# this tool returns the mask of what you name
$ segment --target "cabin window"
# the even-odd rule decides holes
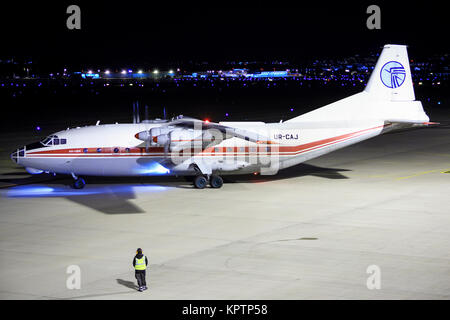
[[[101,153],[102,149],[101,148],[97,148],[97,152],[100,153]]]
[[[83,151],[84,153],[88,153],[88,149],[86,148],[84,148]]]
[[[130,152],[130,148],[126,148],[125,150],[128,154]]]
[[[58,138],[54,138],[53,141],[53,145],[59,145],[60,144],[60,140]]]
[[[119,148],[114,148],[113,152],[114,150],[114,153],[118,153],[119,152]]]

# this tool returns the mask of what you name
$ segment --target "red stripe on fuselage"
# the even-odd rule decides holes
[[[247,154],[268,153],[278,149],[279,155],[294,155],[298,154],[336,143],[345,141],[364,134],[373,130],[383,128],[383,125],[330,138],[320,140],[300,145],[292,146],[287,146],[279,145],[275,147],[268,147],[271,151],[267,151],[266,147],[257,146],[251,147],[210,147],[200,152],[203,156],[213,156],[218,153],[232,154],[234,153]],[[121,147],[106,147],[106,148],[76,148],[38,151],[25,153],[27,157],[66,157],[70,156],[79,157],[128,157],[164,155],[164,147],[149,147],[146,152],[146,147],[133,147],[129,148]],[[119,149],[118,153],[114,153],[115,148]],[[256,152],[250,151],[256,148]],[[243,152],[238,150],[244,148]],[[101,153],[96,150],[101,149]],[[194,153],[194,149],[191,149],[192,153]]]

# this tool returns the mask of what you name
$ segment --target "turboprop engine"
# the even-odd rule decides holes
[[[221,134],[216,134],[212,133],[208,130],[202,130],[186,129],[163,127],[159,127],[140,132],[135,137],[139,139],[145,141],[152,146],[168,146],[171,151],[180,147],[190,147],[199,146],[203,147],[215,141],[220,143],[221,139]]]

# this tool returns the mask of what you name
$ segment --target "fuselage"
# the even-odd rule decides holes
[[[240,127],[260,134],[270,140],[257,143],[234,137],[224,140],[217,144],[204,147],[192,144],[181,152],[158,146],[151,146],[136,138],[136,134],[161,125],[144,123],[132,124],[111,124],[80,127],[57,132],[40,142],[28,145],[14,154],[17,163],[37,173],[42,171],[51,173],[104,176],[186,175],[194,175],[195,171],[191,168],[192,159],[211,165],[213,173],[228,174],[240,174],[251,173],[274,174],[283,169],[380,134],[385,126],[381,121],[367,121],[331,128],[317,125],[308,128],[299,124],[288,125],[288,124],[253,122],[223,122],[219,123],[232,127]]]

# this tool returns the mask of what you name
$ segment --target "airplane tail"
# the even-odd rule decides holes
[[[389,44],[384,46],[374,69],[364,90],[361,92],[305,114],[287,121],[284,123],[307,122],[340,121],[348,123],[348,122],[365,120],[374,120],[388,122],[411,123],[416,124],[427,123],[429,120],[423,109],[421,102],[415,100],[411,74],[407,51],[407,47],[403,45],[393,45]]]
[[[392,101],[414,101],[415,97],[414,92],[411,75],[410,66],[408,58],[407,47],[403,45],[385,45],[380,55],[373,71],[364,91],[368,93],[377,99]]]

